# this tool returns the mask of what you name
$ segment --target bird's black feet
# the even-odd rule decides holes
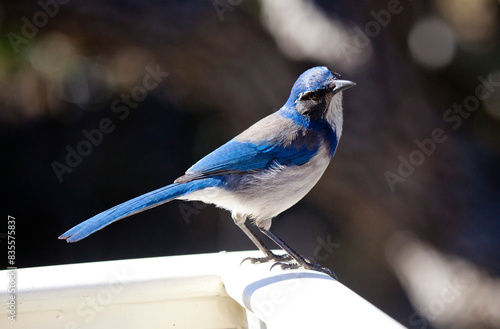
[[[338,278],[334,272],[329,269],[325,267],[323,267],[316,263],[311,262],[307,260],[300,264],[294,261],[292,262],[277,262],[271,266],[271,269],[275,267],[275,266],[279,266],[283,269],[294,269],[301,268],[322,272],[337,280],[338,282]]]
[[[276,255],[272,253],[271,253],[264,257],[256,257],[258,258],[249,257],[245,258],[241,263],[245,262],[246,261],[250,261],[252,264],[257,263],[263,263],[271,261],[280,262],[286,262],[291,261],[293,260],[291,256],[287,254],[280,255]]]

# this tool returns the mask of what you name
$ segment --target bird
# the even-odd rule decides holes
[[[343,117],[342,92],[356,84],[351,81],[340,79],[340,75],[324,66],[317,66],[307,70],[300,75],[292,87],[289,98],[279,110],[265,117],[197,162],[171,184],[132,199],[102,212],[73,227],[58,238],[70,242],[76,242],[119,220],[174,200],[201,201],[228,210],[234,222],[263,253],[264,257],[250,258],[253,263],[273,262],[283,268],[302,268],[323,272],[336,278],[334,272],[302,256],[271,231],[272,219],[295,204],[312,189],[322,176],[334,155],[342,133]],[[286,252],[282,255],[274,254],[251,229],[252,223],[261,232]]]

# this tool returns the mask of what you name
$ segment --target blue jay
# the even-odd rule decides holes
[[[231,140],[197,162],[171,184],[130,200],[98,214],[67,231],[58,238],[71,242],[76,242],[116,221],[173,200],[196,200],[215,205],[231,212],[234,221],[263,253],[264,257],[250,259],[255,262],[275,261],[284,268],[292,268],[301,267],[324,272],[334,277],[333,272],[301,256],[293,250],[270,230],[273,218],[295,204],[305,196],[319,180],[333,157],[342,132],[343,115],[342,108],[342,91],[353,86],[354,82],[339,79],[339,75],[331,72],[328,68],[323,66],[312,68],[304,72],[293,85],[290,96],[282,108],[259,121]],[[251,231],[247,219],[257,226],[261,232],[272,240],[285,251],[286,255],[276,255],[267,248],[255,233]]]

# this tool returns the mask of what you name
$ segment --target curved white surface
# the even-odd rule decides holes
[[[20,269],[16,270],[17,291],[16,296],[16,321],[10,321],[7,306],[0,309],[0,328],[7,328],[174,328],[296,328],[333,327],[342,328],[376,327],[385,328],[403,328],[399,324],[340,283],[321,273],[304,270],[282,270],[278,268],[269,271],[271,264],[240,264],[244,258],[261,256],[259,251],[205,254],[126,260]],[[8,286],[10,270],[0,271],[0,299],[5,306],[11,295],[4,287]]]

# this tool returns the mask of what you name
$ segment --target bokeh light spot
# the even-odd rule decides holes
[[[437,18],[425,18],[420,20],[413,26],[408,39],[408,44],[411,55],[416,62],[422,66],[431,69],[439,69],[449,64],[453,59],[455,52],[455,39],[451,30],[445,22]]]

